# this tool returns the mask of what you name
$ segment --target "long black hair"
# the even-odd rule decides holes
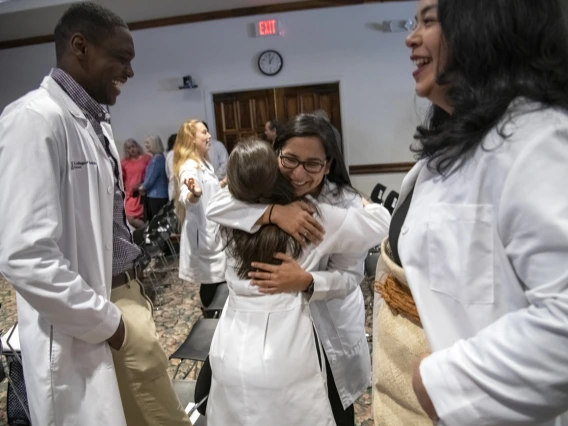
[[[413,149],[421,159],[428,159],[428,165],[444,175],[459,168],[471,156],[487,134],[496,126],[501,137],[507,139],[502,123],[507,124],[506,110],[515,98],[523,97],[541,104],[540,108],[549,107],[559,107],[568,110],[568,34],[560,0],[438,0],[438,17],[443,33],[442,47],[447,51],[447,60],[437,79],[438,84],[447,88],[446,100],[453,109],[452,115],[435,105],[431,108],[427,125],[418,127],[415,137],[419,142]]]
[[[324,148],[327,160],[330,165],[330,171],[326,178],[337,185],[337,194],[333,195],[338,195],[344,190],[357,193],[351,183],[350,178],[341,153],[338,146],[330,123],[323,118],[312,114],[299,114],[286,123],[277,134],[274,144],[274,148],[277,152],[281,151],[289,140],[295,137],[317,137],[321,142]]]
[[[171,151],[174,147],[177,138],[177,134],[171,134],[168,139],[167,144],[167,152]]]

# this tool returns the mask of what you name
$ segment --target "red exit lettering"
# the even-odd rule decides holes
[[[276,20],[268,20],[264,21],[259,21],[258,25],[259,27],[259,34],[262,36],[268,35],[272,35],[276,34]]]

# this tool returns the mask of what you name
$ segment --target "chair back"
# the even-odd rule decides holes
[[[383,185],[379,183],[374,187],[370,197],[372,202],[376,203],[381,204],[383,203],[383,198],[386,191],[386,186]]]

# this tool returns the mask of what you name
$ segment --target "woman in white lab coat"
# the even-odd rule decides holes
[[[287,426],[291,425],[336,426],[326,388],[326,369],[320,355],[309,308],[309,294],[301,291],[276,294],[264,294],[251,284],[248,274],[253,271],[254,261],[277,265],[283,260],[295,259],[307,273],[318,269],[321,259],[333,253],[358,253],[370,249],[384,234],[385,228],[381,218],[372,212],[381,206],[370,204],[366,209],[358,208],[345,209],[320,203],[317,215],[327,232],[319,246],[310,245],[303,250],[299,242],[275,225],[266,225],[254,234],[225,227],[221,229],[227,243],[228,260],[227,281],[229,288],[229,297],[213,339],[210,354],[212,381],[207,408],[207,420],[209,426]],[[279,173],[277,154],[268,143],[252,139],[238,144],[230,155],[227,172],[229,192],[239,201],[290,204],[296,197],[294,187]],[[314,199],[305,201],[313,206]]]
[[[333,253],[322,257],[316,269],[309,272],[305,270],[294,260],[286,260],[279,266],[261,264],[256,266],[259,272],[254,272],[252,284],[265,294],[277,294],[294,291],[306,291],[309,295],[309,308],[317,334],[322,346],[328,379],[329,396],[336,424],[340,426],[354,424],[354,412],[352,404],[369,386],[371,377],[369,351],[365,331],[365,310],[362,292],[359,285],[363,278],[363,266],[367,252],[364,248],[358,253]],[[279,170],[292,184],[298,197],[310,195],[315,199],[318,205],[329,204],[344,208],[362,208],[362,199],[350,185],[350,181],[330,125],[324,119],[307,114],[300,114],[283,127],[275,142]],[[226,226],[237,228],[249,232],[256,232],[260,225],[274,223],[304,245],[320,241],[323,235],[323,229],[307,205],[300,203],[286,205],[250,204],[236,200],[226,191],[221,191],[212,199],[207,211],[208,217]],[[387,231],[391,216],[382,206],[376,206],[376,214],[383,227],[383,237]]]
[[[218,233],[218,225],[206,218],[205,211],[210,199],[220,190],[220,184],[208,159],[209,143],[211,137],[202,121],[193,120],[183,123],[179,130],[174,148],[174,163],[176,211],[182,227],[180,239],[180,257],[179,274],[180,278],[200,285],[200,295],[203,306],[207,307],[213,299],[217,286],[224,281],[226,261],[222,243]]]
[[[445,425],[553,425],[555,417],[568,409],[568,198],[566,194],[568,166],[568,37],[559,0],[420,0],[416,27],[406,40],[415,64],[416,94],[433,102],[429,122],[417,129],[415,150],[421,159],[403,182],[399,206],[392,219],[401,225],[395,233],[396,248],[433,354],[417,363],[413,379],[414,390],[427,415]],[[397,216],[401,211],[406,216],[400,220]],[[407,201],[408,209],[399,207]]]

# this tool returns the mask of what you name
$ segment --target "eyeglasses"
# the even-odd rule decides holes
[[[282,166],[287,169],[295,170],[298,166],[302,165],[305,171],[309,173],[318,173],[322,171],[326,164],[327,160],[323,161],[323,162],[315,160],[301,161],[293,157],[286,156],[281,153],[279,157],[281,161]]]

